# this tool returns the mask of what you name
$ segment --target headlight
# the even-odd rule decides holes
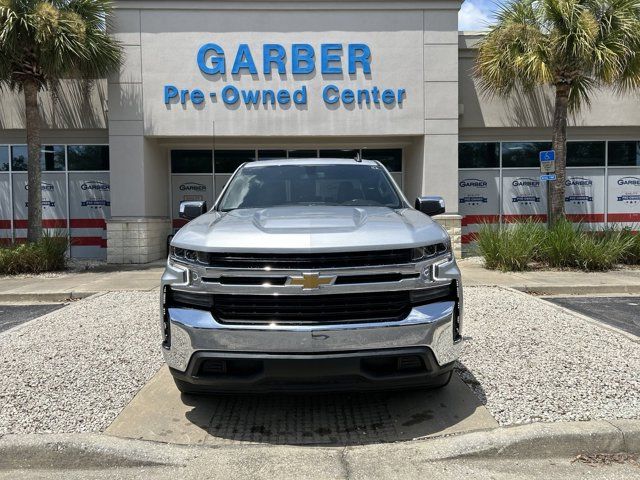
[[[195,264],[208,265],[209,261],[209,253],[181,248],[180,247],[170,246],[170,259],[178,262]]]
[[[418,262],[441,256],[451,252],[451,242],[449,238],[446,243],[443,242],[422,247],[414,248],[412,254],[412,261]]]

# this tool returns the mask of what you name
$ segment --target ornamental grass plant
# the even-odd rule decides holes
[[[53,271],[64,270],[66,263],[66,253],[68,246],[68,240],[66,236],[54,234],[48,234],[45,232],[44,236],[37,242],[16,245],[4,247],[0,247],[0,275],[31,274]]]
[[[548,230],[543,223],[532,220],[528,220],[511,224],[486,224],[481,227],[477,239],[477,251],[484,259],[486,268],[505,271],[523,271],[531,268],[536,264],[552,268],[571,268],[586,271],[605,271],[616,267],[619,263],[640,264],[640,235],[632,229],[622,229],[614,226],[598,231],[590,231],[585,229],[582,223],[575,224],[563,217]]]

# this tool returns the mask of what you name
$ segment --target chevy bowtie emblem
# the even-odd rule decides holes
[[[322,276],[318,273],[303,273],[302,276],[293,276],[289,277],[287,284],[290,285],[302,286],[304,290],[305,289],[317,289],[324,285],[328,285],[332,284],[335,280],[337,276]]]

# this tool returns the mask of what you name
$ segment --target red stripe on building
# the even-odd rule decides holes
[[[600,214],[567,214],[566,217],[569,220],[573,222],[594,223],[602,223],[605,221],[605,217],[604,213]]]
[[[172,224],[174,229],[175,228],[180,228],[188,223],[189,222],[185,219],[173,219]]]
[[[107,240],[101,237],[71,237],[71,246],[97,246],[103,248],[107,248]]]
[[[527,220],[532,220],[537,221],[546,222],[547,216],[546,214],[506,214],[502,217],[504,222],[509,223]]]
[[[9,220],[0,220],[0,229],[10,229],[11,227],[11,221]]]
[[[470,232],[472,233],[465,234],[461,236],[461,243],[466,244],[470,243],[476,240],[478,235],[478,232]]]
[[[640,223],[640,213],[608,213],[608,221],[611,222]]]
[[[103,219],[70,219],[70,228],[87,228],[106,229],[106,221]]]
[[[43,219],[42,224],[42,228],[56,228],[67,229],[67,219]],[[28,220],[19,220],[15,219],[14,222],[14,227],[17,229],[28,229]]]

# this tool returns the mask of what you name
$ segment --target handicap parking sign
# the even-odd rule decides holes
[[[547,161],[555,161],[555,152],[554,150],[550,150],[548,151],[540,151],[539,154],[539,158],[541,162]]]

